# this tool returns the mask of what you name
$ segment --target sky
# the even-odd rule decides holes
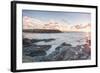
[[[45,22],[46,21],[48,21],[52,20],[66,23],[70,25],[74,25],[77,24],[75,25],[80,24],[90,24],[91,22],[91,14],[90,13],[76,12],[68,12],[54,11],[46,11],[32,10],[23,10],[22,13],[23,17],[26,16],[33,18],[35,18]]]

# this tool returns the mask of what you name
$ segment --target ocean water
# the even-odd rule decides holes
[[[90,39],[90,33],[76,32],[68,32],[66,33],[23,33],[23,37],[25,38],[32,39],[55,39],[55,40],[48,42],[42,41],[35,43],[38,45],[52,45],[52,47],[47,51],[47,55],[53,52],[54,50],[55,52],[55,48],[59,46],[61,44],[65,42],[65,43],[70,44],[73,46],[81,45],[86,43],[86,39]]]

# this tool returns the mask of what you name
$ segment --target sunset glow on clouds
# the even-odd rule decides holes
[[[85,32],[90,32],[91,30],[91,15],[90,13],[74,12],[69,12],[53,11],[47,11],[31,10],[24,10],[22,11],[23,21],[23,29],[52,29],[50,30],[55,29],[62,31],[77,31],[75,32],[79,31],[80,33],[80,31]]]
[[[56,29],[62,31],[77,31],[81,32],[79,31],[86,32],[90,32],[91,28],[91,25],[89,24],[82,24],[70,25],[67,23],[59,22],[52,20],[45,21],[41,21],[41,20],[30,17],[26,16],[24,16],[23,19],[23,29]]]

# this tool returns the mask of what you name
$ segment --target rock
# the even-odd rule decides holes
[[[86,41],[86,45],[87,43],[90,47],[91,45],[91,40],[87,39]]]
[[[57,59],[57,57],[59,53],[59,51],[55,51],[53,52],[47,56],[48,60],[51,61],[56,61]]]
[[[45,42],[50,42],[56,39],[44,39]]]
[[[65,51],[64,60],[72,60],[77,59],[77,56],[75,55],[77,55],[75,51],[71,50],[72,48],[65,50],[64,53]]]
[[[65,60],[63,61],[68,60],[84,60],[88,59],[89,55],[85,52],[84,53],[83,47],[84,49],[83,45],[77,45],[76,47],[72,47],[72,45],[70,44],[66,44],[65,42],[63,43],[59,46],[56,48],[56,50],[49,55],[48,54],[48,59],[49,57],[51,61],[61,61]]]
[[[37,51],[39,50],[35,51],[31,51],[30,54],[27,55],[32,57],[36,56],[45,56],[46,54],[46,52],[42,50]]]
[[[32,44],[31,40],[27,38],[23,38],[23,46],[30,46]]]
[[[34,56],[33,58],[33,62],[40,62],[51,61],[51,59],[46,56]]]
[[[69,55],[72,55],[70,53],[72,52],[69,52],[72,45],[70,44],[66,44],[65,42],[63,43],[55,49],[56,50],[49,55],[48,54],[48,59],[49,57],[51,61],[60,61],[65,60],[65,55],[66,57],[66,58],[70,56]],[[68,55],[66,55],[67,53]]]
[[[56,48],[55,47],[55,51],[54,51],[48,55],[46,55],[46,51],[51,48],[51,45],[36,45],[32,44],[31,46],[25,47],[23,48],[24,54],[25,55],[30,57],[33,59],[30,59],[31,61],[36,62],[53,61],[60,61],[75,60],[86,60],[91,58],[91,55],[89,54],[90,50],[89,51],[85,50],[89,48],[90,47],[86,44],[82,45],[78,45],[75,47],[74,47],[70,44],[68,44],[64,42],[65,43],[63,43]],[[27,59],[26,60],[27,62]]]
[[[33,62],[33,58],[32,57],[23,55],[22,63],[23,62],[24,63],[29,62]]]
[[[36,39],[31,39],[31,42],[34,43],[40,42],[42,40]]]
[[[23,53],[24,55],[33,56],[31,57],[36,56],[42,56],[46,55],[46,51],[50,49],[51,47],[51,45],[30,45],[32,46],[24,47],[23,48]]]
[[[42,41],[46,42],[50,42],[56,39],[32,39],[31,42],[34,43],[41,42]]]
[[[42,58],[45,56],[34,56],[33,58],[33,62],[39,62],[44,59]]]
[[[68,44],[64,42],[64,43],[61,44],[61,46],[73,46],[70,44]]]
[[[72,46],[71,44],[68,44],[64,42],[65,43],[63,43],[54,50],[61,50],[59,49],[63,47],[64,49],[66,49]],[[64,48],[64,47],[65,47],[66,48]]]
[[[88,44],[84,44],[83,46],[83,48],[84,46],[83,51],[89,54],[91,54],[91,49],[89,45]]]

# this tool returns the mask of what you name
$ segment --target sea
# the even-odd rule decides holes
[[[90,39],[92,37],[89,35],[92,35],[88,32],[71,32],[57,33],[30,33],[26,32],[28,33],[24,32],[23,31],[23,36],[24,38],[33,39],[56,39],[54,40],[49,42],[41,41],[34,44],[41,45],[52,45],[52,47],[47,51],[47,55],[53,52],[54,51],[56,50],[54,49],[60,45],[65,42],[65,43],[70,44],[74,47],[75,46],[85,44],[87,39]]]

